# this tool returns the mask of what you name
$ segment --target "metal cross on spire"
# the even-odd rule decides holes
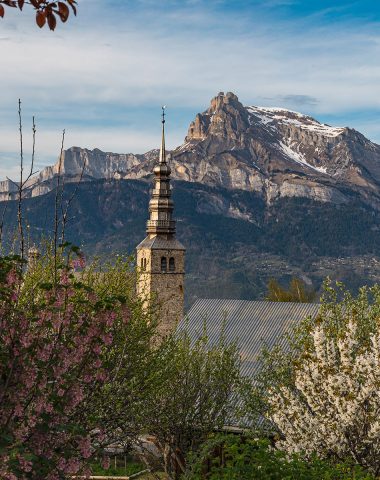
[[[159,164],[166,163],[165,141],[165,131],[164,127],[165,123],[165,112],[166,106],[162,106],[162,138],[160,151]]]
[[[166,106],[162,106],[162,123],[165,123],[165,112]]]

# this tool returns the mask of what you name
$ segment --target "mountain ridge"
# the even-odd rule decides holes
[[[380,210],[380,146],[365,138],[359,131],[346,127],[334,127],[320,123],[312,117],[287,109],[272,107],[243,106],[235,94],[220,92],[211,102],[209,108],[198,114],[190,124],[184,143],[169,153],[174,179],[201,183],[233,189],[256,191],[269,205],[283,197],[301,197],[334,204],[348,204],[355,196],[376,210]],[[28,182],[26,195],[34,197],[45,194],[54,188],[59,169],[67,182],[77,182],[84,164],[83,181],[90,181],[101,178],[108,179],[141,179],[150,175],[158,153],[157,149],[141,154],[118,154],[74,147],[64,151],[62,159],[52,166],[47,167]],[[0,182],[0,200],[5,200],[14,194],[16,187],[12,182]]]
[[[192,182],[173,180],[173,195],[178,239],[186,246],[186,301],[188,307],[197,298],[233,298],[264,299],[267,281],[273,277],[285,284],[293,276],[297,276],[321,292],[322,281],[328,276],[333,280],[343,281],[353,291],[362,285],[380,282],[380,246],[379,237],[380,213],[357,201],[339,205],[317,202],[309,199],[284,197],[268,207],[258,193],[241,190],[234,190]],[[115,254],[124,255],[133,252],[135,247],[144,238],[151,184],[149,180],[132,180],[100,179],[80,184],[67,184],[64,191],[63,204],[74,195],[66,228],[66,239],[81,247],[87,257],[100,256],[101,260],[110,261]],[[26,199],[23,205],[25,229],[28,233],[28,241],[40,245],[42,239],[54,235],[55,190],[48,194]],[[17,200],[8,202],[4,218],[3,247],[12,246],[17,225]]]

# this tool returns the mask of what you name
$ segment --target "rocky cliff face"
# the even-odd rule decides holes
[[[233,93],[220,93],[211,101],[210,107],[191,122],[185,142],[171,153],[173,178],[227,188],[257,192],[269,206],[282,197],[304,197],[319,201],[345,205],[353,197],[359,197],[376,209],[380,209],[380,146],[371,142],[358,132],[349,128],[336,128],[323,124],[308,116],[281,108],[244,107]],[[154,150],[143,155],[105,153],[97,149],[92,151],[75,147],[64,152],[63,158],[52,167],[47,167],[29,183],[28,196],[38,196],[52,190],[59,168],[68,182],[78,181],[83,168],[83,178],[88,181],[101,178],[136,179],[150,175],[158,152]],[[5,199],[11,189],[5,182],[0,182],[0,199]]]
[[[33,197],[48,193],[54,188],[59,172],[64,178],[66,183],[78,182],[81,177],[85,181],[101,179],[124,178],[136,166],[140,165],[154,154],[154,151],[145,155],[123,154],[105,153],[98,149],[90,150],[77,147],[73,147],[63,152],[62,159],[53,166],[46,167],[37,175],[32,178],[26,185],[26,194]],[[15,183],[10,183],[8,179],[7,181],[0,182],[0,200],[6,200],[10,192],[13,197],[17,187]]]
[[[352,195],[359,195],[378,209],[380,205],[380,146],[371,142],[358,132],[348,128],[335,128],[318,122],[310,117],[284,109],[255,107],[243,107],[234,93],[220,94],[211,101],[210,108],[202,114],[198,114],[191,124],[184,144],[173,152],[173,163],[176,176],[180,179],[233,188],[260,192],[269,204],[281,197],[305,197],[325,202],[346,203]]]

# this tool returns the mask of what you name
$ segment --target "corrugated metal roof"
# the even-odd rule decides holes
[[[283,302],[253,301],[221,299],[198,299],[192,307],[185,318],[179,323],[178,330],[187,329],[191,338],[194,340],[202,335],[205,325],[207,330],[210,344],[215,344],[219,339],[224,324],[224,336],[228,342],[236,342],[241,354],[242,364],[241,370],[243,375],[253,378],[258,368],[258,358],[264,345],[272,347],[280,341],[285,333],[290,330],[291,326],[296,324],[308,317],[316,318],[320,307],[319,304]]]

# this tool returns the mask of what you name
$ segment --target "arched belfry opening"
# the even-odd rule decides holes
[[[174,257],[170,257],[169,262],[169,272],[174,272],[175,270],[175,261]]]
[[[149,217],[146,230],[147,236],[137,247],[137,265],[141,265],[137,285],[137,292],[147,306],[152,302],[156,303],[159,310],[159,334],[165,335],[175,328],[179,320],[183,317],[184,297],[184,270],[185,248],[176,238],[176,223],[173,215],[174,205],[170,183],[171,169],[167,158],[165,146],[165,107],[162,107],[162,121],[161,144],[159,156],[153,170],[154,177],[149,204]]]
[[[161,257],[161,272],[167,272],[167,258],[165,257]]]

